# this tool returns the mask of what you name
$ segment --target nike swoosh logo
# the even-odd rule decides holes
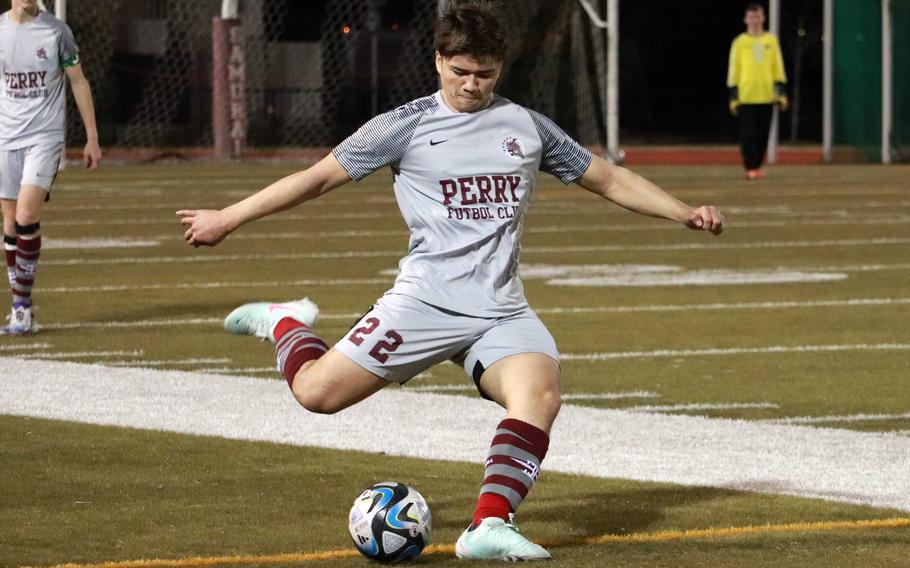
[[[430,141],[430,145],[433,146],[435,146],[444,143],[448,141],[448,139],[440,141],[435,141],[431,139]]]

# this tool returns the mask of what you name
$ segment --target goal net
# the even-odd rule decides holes
[[[333,146],[375,113],[384,111],[438,89],[432,45],[437,8],[436,0],[334,0],[330,2],[301,2],[297,0],[241,0],[239,20],[245,79],[243,98],[247,148],[265,149],[288,146]],[[83,67],[94,89],[100,133],[105,145],[164,148],[213,146],[213,18],[220,15],[221,0],[67,0],[67,19],[82,50]],[[507,8],[515,48],[497,91],[512,100],[546,114],[588,146],[603,146],[606,63],[604,31],[595,27],[576,0],[509,0]],[[68,111],[68,141],[75,146],[85,137],[72,99]]]

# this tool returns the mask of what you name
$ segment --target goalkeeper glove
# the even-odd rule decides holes
[[[782,112],[786,112],[789,108],[789,102],[788,98],[785,94],[781,94],[777,96],[776,103]]]
[[[730,99],[729,102],[729,110],[731,114],[731,115],[736,116],[738,115],[738,111],[740,104],[738,100],[739,99]]]

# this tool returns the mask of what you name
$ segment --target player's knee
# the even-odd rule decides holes
[[[298,403],[310,412],[320,414],[333,414],[338,412],[344,408],[344,407],[334,400],[329,391],[316,385],[309,384],[298,375],[292,387],[292,391]]]
[[[561,408],[561,400],[558,388],[551,389],[547,389],[540,393],[539,397],[541,410],[552,418],[555,419]]]

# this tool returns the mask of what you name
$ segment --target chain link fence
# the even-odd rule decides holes
[[[436,0],[334,0],[329,3],[295,0],[245,0],[240,3],[245,50],[248,147],[261,148],[292,146],[322,147],[335,144],[375,114],[437,90],[437,82],[432,45],[437,8]],[[68,0],[67,19],[81,48],[83,67],[93,87],[100,134],[105,146],[156,147],[203,147],[212,145],[212,19],[220,15],[221,0]],[[510,0],[506,8],[515,45],[498,89],[502,95],[550,116],[585,144],[602,145],[605,64],[603,31],[593,27],[576,0]],[[68,110],[68,139],[71,146],[84,142],[84,131],[71,97]]]

